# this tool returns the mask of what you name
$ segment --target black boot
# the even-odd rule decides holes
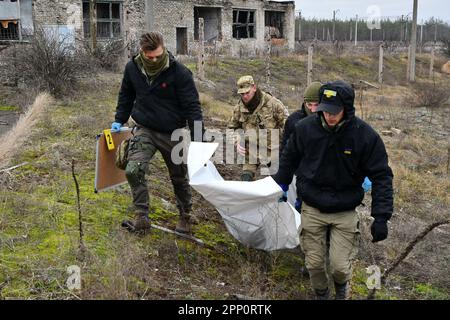
[[[343,284],[334,283],[335,287],[335,300],[347,300],[349,297],[349,288],[348,281]]]
[[[315,299],[318,300],[329,300],[330,293],[328,288],[324,289],[316,289],[314,290],[315,294]]]

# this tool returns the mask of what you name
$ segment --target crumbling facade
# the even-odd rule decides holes
[[[294,49],[295,20],[294,15],[295,8],[294,1],[279,2],[262,0],[115,0],[97,0],[95,6],[96,35],[99,42],[111,39],[123,39],[127,44],[136,43],[141,33],[152,30],[159,31],[164,35],[167,48],[176,55],[187,55],[195,54],[199,43],[199,17],[204,19],[204,35],[205,45],[219,54],[235,55],[242,54],[262,54],[269,40],[274,46],[290,50]],[[44,29],[53,30],[76,45],[77,40],[90,38],[90,11],[92,7],[89,0],[0,0],[0,41],[23,41],[33,34],[34,28],[38,25]]]

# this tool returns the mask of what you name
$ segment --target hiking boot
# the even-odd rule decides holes
[[[176,233],[177,232],[188,234],[191,233],[191,229],[190,218],[189,216],[181,215],[175,229]]]
[[[149,217],[145,214],[139,213],[137,213],[134,221],[124,220],[122,223],[122,227],[126,228],[128,231],[136,233],[144,232],[144,233],[150,229],[151,225]]]
[[[315,299],[318,300],[329,300],[330,292],[328,288],[324,289],[316,289],[314,290],[315,294]]]
[[[241,175],[241,181],[252,181],[254,180],[254,176],[252,172],[246,171],[244,171]]]
[[[335,287],[335,300],[348,300],[349,296],[349,288],[348,281],[343,284],[334,283]]]

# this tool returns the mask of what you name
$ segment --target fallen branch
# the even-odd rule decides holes
[[[215,248],[207,244],[203,241],[202,240],[192,236],[192,235],[182,233],[163,227],[153,224],[151,224],[151,227],[167,233],[174,234],[181,237],[192,241],[198,244],[206,247],[211,249],[215,249]]]
[[[431,224],[428,226],[418,235],[412,240],[400,255],[389,268],[385,271],[381,277],[381,283],[384,284],[387,278],[390,274],[408,255],[419,242],[424,239],[425,236],[433,230],[441,225],[450,224],[450,219]],[[376,289],[372,289],[368,295],[367,299],[371,300],[375,298]]]
[[[83,234],[82,215],[80,201],[80,191],[78,182],[76,178],[75,171],[75,161],[76,160],[72,159],[72,174],[75,184],[77,196],[77,203],[79,222],[79,232],[80,238],[79,247],[81,255],[81,259],[83,259],[85,251],[85,247],[83,241]]]
[[[1,168],[0,173],[7,172],[9,172],[10,171],[26,165],[30,163],[29,162],[26,162],[22,163],[18,165],[13,166],[8,168],[2,169]]]

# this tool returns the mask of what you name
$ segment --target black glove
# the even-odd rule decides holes
[[[387,221],[383,219],[377,218],[376,218],[372,224],[371,229],[371,233],[373,238],[372,241],[374,243],[386,239],[388,235],[388,232]]]

